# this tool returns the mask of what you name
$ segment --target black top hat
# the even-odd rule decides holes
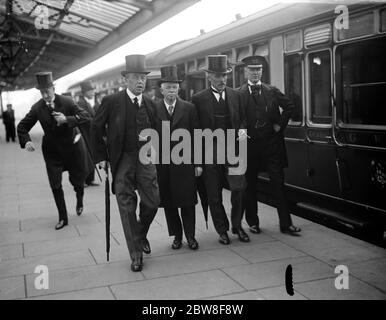
[[[37,80],[37,84],[36,88],[40,90],[42,89],[46,89],[52,87],[53,87],[53,85],[52,72],[40,72],[35,74]]]
[[[203,71],[214,73],[228,73],[232,72],[232,68],[228,67],[227,64],[227,56],[225,55],[209,55],[208,58],[208,68]]]
[[[136,73],[147,74],[151,72],[146,70],[145,60],[145,56],[143,55],[129,55],[125,57],[126,61],[126,70],[122,71],[121,72],[122,76],[124,76],[128,73]]]
[[[246,66],[252,68],[260,68],[260,67],[264,68],[267,66],[267,62],[264,56],[261,56],[255,55],[253,56],[248,56],[241,60],[244,64]]]
[[[159,84],[161,84],[165,82],[180,83],[183,81],[178,79],[177,67],[175,66],[163,66],[165,67],[161,67],[161,79],[159,80]]]
[[[81,90],[82,92],[86,92],[92,90],[94,90],[93,85],[92,87],[91,81],[84,81],[80,83]]]

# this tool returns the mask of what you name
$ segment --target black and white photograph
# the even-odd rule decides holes
[[[386,300],[386,0],[307,0],[0,0],[0,300],[126,300],[136,319],[196,318],[243,319],[258,314],[264,300],[359,300]],[[292,314],[301,312],[298,304],[288,307]]]

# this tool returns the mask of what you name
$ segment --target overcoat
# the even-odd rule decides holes
[[[264,130],[263,139],[258,140],[260,144],[264,143],[264,152],[258,156],[263,160],[259,164],[259,170],[266,171],[267,164],[271,161],[273,157],[279,156],[279,165],[283,168],[288,166],[287,152],[286,151],[284,136],[284,131],[292,114],[295,109],[294,105],[289,98],[288,98],[275,87],[262,82],[261,93],[264,99],[267,109],[267,116],[270,122]],[[239,89],[244,95],[246,110],[245,109],[248,132],[252,133],[254,129],[257,120],[256,111],[256,106],[252,96],[249,91],[248,84],[244,83]],[[253,135],[249,134],[253,137],[248,142],[248,153],[250,157],[255,152],[254,147],[256,146]],[[275,132],[273,129],[273,124],[278,124],[281,128],[279,132]]]
[[[55,106],[54,111],[63,113],[67,119],[67,123],[59,126],[51,114],[52,110],[47,105],[45,101],[41,99],[33,105],[27,115],[18,123],[17,130],[20,144],[22,148],[25,148],[26,143],[31,140],[29,132],[38,120],[43,128],[44,134],[42,141],[42,150],[46,165],[51,187],[57,187],[60,185],[59,176],[54,174],[55,180],[50,174],[50,172],[64,171],[72,169],[76,172],[79,179],[74,183],[79,184],[88,174],[85,167],[85,154],[83,150],[82,138],[76,142],[75,138],[76,132],[75,127],[89,122],[90,118],[88,114],[77,106],[70,97],[55,95],[54,102]]]
[[[197,203],[196,181],[195,177],[193,153],[194,149],[194,129],[199,129],[198,119],[196,110],[193,104],[178,98],[171,118],[165,106],[164,100],[158,101],[156,105],[158,118],[157,125],[157,130],[160,140],[160,148],[159,160],[160,164],[157,165],[158,182],[160,191],[161,202],[159,207],[175,207],[192,206]],[[167,132],[164,128],[164,135],[161,127],[166,125],[170,125],[170,135],[172,135],[173,131],[179,129],[184,129],[190,133],[190,149],[191,155],[190,160],[190,164],[174,164],[171,158],[170,164],[162,164],[162,153],[170,152],[181,141],[170,141]],[[169,139],[170,143],[170,151],[162,149],[162,140]]]
[[[113,179],[112,186],[113,186],[118,167],[119,162],[123,154],[127,123],[126,122],[127,111],[126,104],[126,90],[123,90],[116,93],[104,97],[100,105],[92,122],[92,133],[91,137],[93,149],[94,163],[98,163],[108,159],[110,164]],[[140,108],[145,107],[152,127],[155,130],[157,117],[156,113],[155,106],[151,99],[144,95],[143,94]],[[104,138],[104,137],[107,137],[107,150]],[[115,194],[114,186],[111,191]],[[106,131],[106,123],[108,127]]]

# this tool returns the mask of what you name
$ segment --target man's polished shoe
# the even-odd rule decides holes
[[[197,250],[199,247],[198,243],[194,237],[189,238],[187,239],[188,245],[191,250]]]
[[[137,258],[139,259],[135,259],[131,264],[131,270],[134,272],[140,272],[142,269],[143,264],[142,262],[142,258]]]
[[[245,242],[250,242],[249,236],[246,234],[244,230],[240,227],[239,229],[233,228],[232,227],[232,232],[233,234],[237,234],[240,241]]]
[[[286,233],[291,235],[295,235],[298,236],[298,234],[301,230],[300,228],[292,225],[286,228],[280,228],[280,230],[282,233]]]
[[[68,221],[64,220],[61,220],[56,224],[55,229],[56,230],[62,229],[64,226],[68,225]]]
[[[171,248],[175,250],[180,249],[182,246],[182,239],[178,237],[175,237],[172,244]]]
[[[230,240],[227,233],[226,232],[219,235],[219,242],[222,244],[226,245],[230,244]]]
[[[261,232],[261,231],[258,225],[253,225],[249,227],[249,231],[252,233],[256,234],[260,234]]]
[[[82,213],[83,211],[83,204],[77,204],[76,207],[76,212],[79,217]]]
[[[144,253],[149,254],[151,253],[151,250],[149,242],[146,238],[142,240],[142,249]]]

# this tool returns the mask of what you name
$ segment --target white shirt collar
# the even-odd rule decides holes
[[[134,95],[127,87],[126,92],[129,97],[133,102],[134,104],[134,98],[137,98],[138,100],[139,107],[140,105],[141,107],[142,97],[142,92],[141,94],[137,96],[135,95]]]
[[[260,85],[261,87],[262,84],[260,80],[255,84],[253,83],[249,80],[248,81],[248,89],[250,93],[252,92],[250,86],[255,85]]]
[[[84,95],[85,100],[89,103],[91,107],[94,107],[95,103],[95,99],[93,98],[90,99],[85,96]]]
[[[212,91],[214,90],[217,91],[219,90],[215,89],[212,85],[211,88],[213,90],[211,90],[215,97],[218,102],[220,98],[220,94],[216,92]],[[221,92],[221,96],[224,101],[225,99],[225,89]]]
[[[173,104],[168,104],[166,100],[163,100],[166,108],[168,109],[169,106],[172,105],[174,109],[177,101],[177,99],[176,99]]]

